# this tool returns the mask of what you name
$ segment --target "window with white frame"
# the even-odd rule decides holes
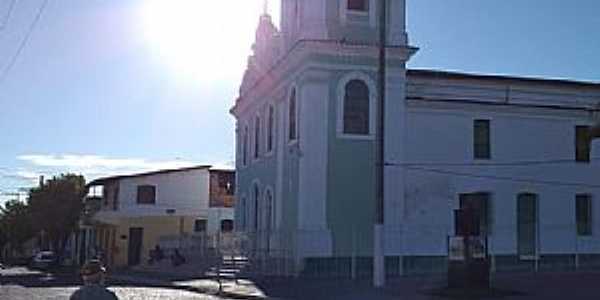
[[[364,81],[357,79],[352,79],[346,85],[344,91],[343,116],[343,133],[351,135],[370,135],[370,93],[369,88]]]

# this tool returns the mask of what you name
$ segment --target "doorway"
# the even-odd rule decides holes
[[[538,231],[538,198],[536,194],[526,193],[519,195],[517,201],[517,232],[518,254],[521,259],[534,259],[537,257]]]
[[[143,228],[139,228],[135,227],[136,228],[130,228],[129,231],[128,255],[128,266],[134,266],[141,264],[141,254],[143,242]]]

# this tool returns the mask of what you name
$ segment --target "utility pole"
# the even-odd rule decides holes
[[[376,201],[375,214],[373,259],[373,283],[375,287],[383,287],[385,284],[385,273],[384,220],[384,182],[385,150],[385,103],[386,97],[385,93],[386,87],[386,57],[387,35],[387,0],[379,0],[379,13],[379,41],[378,45],[379,51],[378,82],[378,92],[379,98],[377,111],[376,152]]]

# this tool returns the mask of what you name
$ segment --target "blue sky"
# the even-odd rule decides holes
[[[39,174],[50,175],[66,171],[81,172],[91,178],[104,175],[191,164],[229,165],[233,161],[234,123],[228,111],[236,95],[261,5],[260,0],[220,0],[211,5],[205,0],[176,0],[196,3],[197,10],[178,11],[204,23],[178,23],[168,19],[149,27],[147,18],[161,9],[148,13],[148,3],[162,0],[88,0],[84,1],[50,0],[38,24],[14,66],[0,83],[0,193],[32,185]],[[593,0],[514,0],[492,1],[470,0],[408,0],[408,27],[411,43],[421,49],[408,65],[413,68],[423,68],[600,81],[600,2]],[[0,71],[8,64],[44,0],[18,1],[3,27],[10,1],[0,1]],[[172,34],[174,22],[184,27],[178,35]],[[188,49],[179,56],[171,44]],[[271,10],[277,10],[279,5],[271,4]],[[0,202],[8,198],[0,195]]]

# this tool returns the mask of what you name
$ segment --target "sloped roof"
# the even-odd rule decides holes
[[[88,186],[102,185],[108,182],[116,181],[124,179],[135,178],[172,173],[182,172],[198,170],[210,169],[212,167],[209,165],[200,165],[196,166],[174,169],[167,169],[155,171],[126,175],[121,175],[101,178],[94,180],[86,185]]]
[[[407,77],[413,76],[434,77],[432,78],[464,79],[489,80],[511,82],[533,83],[542,84],[550,84],[577,87],[600,88],[600,82],[574,80],[570,79],[534,77],[514,76],[507,75],[485,74],[460,72],[429,69],[407,69]]]

